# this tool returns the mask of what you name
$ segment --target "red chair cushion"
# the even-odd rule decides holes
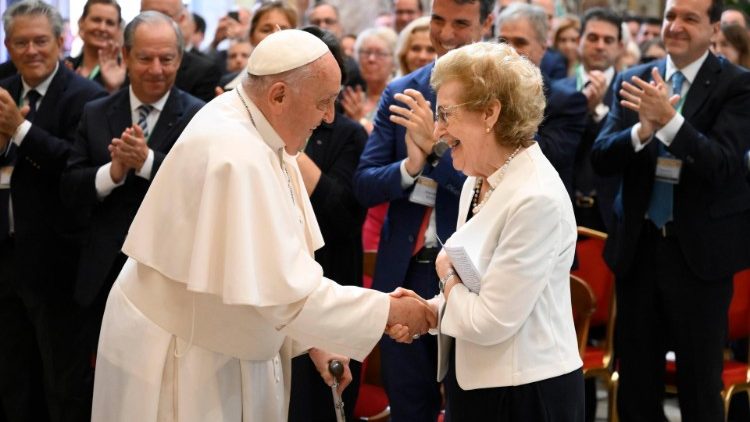
[[[385,390],[381,387],[364,383],[360,385],[359,394],[354,411],[354,416],[357,418],[374,416],[381,412],[388,407],[389,403]]]
[[[583,370],[590,369],[601,368],[604,364],[604,349],[597,347],[587,346],[583,358]]]

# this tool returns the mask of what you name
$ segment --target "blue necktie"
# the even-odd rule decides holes
[[[144,135],[144,138],[148,138],[149,134],[149,130],[147,122],[147,118],[154,107],[150,105],[144,104],[137,107],[138,115],[138,120],[137,124],[141,127]]]
[[[658,180],[655,180],[651,196],[648,212],[649,219],[659,228],[662,228],[666,223],[672,219],[673,207],[673,184]],[[677,95],[681,94],[682,86],[685,78],[681,72],[677,71],[672,76],[673,94]],[[659,157],[665,157],[670,155],[666,149],[663,143],[657,140],[658,146]],[[684,102],[681,98],[677,107]]]

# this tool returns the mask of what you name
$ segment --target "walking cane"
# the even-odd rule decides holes
[[[328,369],[335,379],[331,387],[334,407],[337,422],[346,422],[346,419],[344,409],[344,404],[337,390],[340,380],[344,372],[344,366],[340,361],[336,360],[329,361]]]

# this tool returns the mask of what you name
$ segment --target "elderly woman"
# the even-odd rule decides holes
[[[525,421],[582,421],[584,417],[583,379],[572,314],[569,281],[576,240],[576,224],[570,200],[562,181],[533,138],[542,119],[545,102],[540,71],[506,44],[476,43],[449,52],[437,61],[431,81],[437,95],[435,138],[450,145],[454,167],[468,176],[461,194],[457,231],[447,241],[436,262],[441,294],[430,301],[436,312],[440,308],[438,376],[444,379],[447,400],[446,421],[502,420]],[[423,333],[406,333],[408,327],[394,326],[388,334],[400,341],[417,338]],[[407,115],[409,110],[403,107],[398,114]],[[453,250],[453,258],[445,254],[448,249]]]
[[[430,38],[430,16],[424,16],[411,21],[400,33],[398,39],[396,50],[396,55],[399,67],[398,76],[402,76],[412,72],[419,68],[431,63],[435,59],[437,55]]]
[[[343,93],[341,101],[345,114],[351,119],[359,122],[370,133],[373,128],[373,120],[381,94],[392,77],[395,69],[394,60],[394,53],[397,37],[396,33],[390,28],[379,27],[367,29],[361,32],[355,43],[355,53],[359,66],[360,76],[367,86],[364,88],[359,86],[355,88],[347,87]]]

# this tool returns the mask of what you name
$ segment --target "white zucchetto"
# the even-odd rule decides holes
[[[314,61],[330,51],[328,47],[317,37],[307,32],[294,29],[276,31],[264,39],[254,48],[248,61],[247,72],[252,75],[261,76],[278,74],[301,67]]]

